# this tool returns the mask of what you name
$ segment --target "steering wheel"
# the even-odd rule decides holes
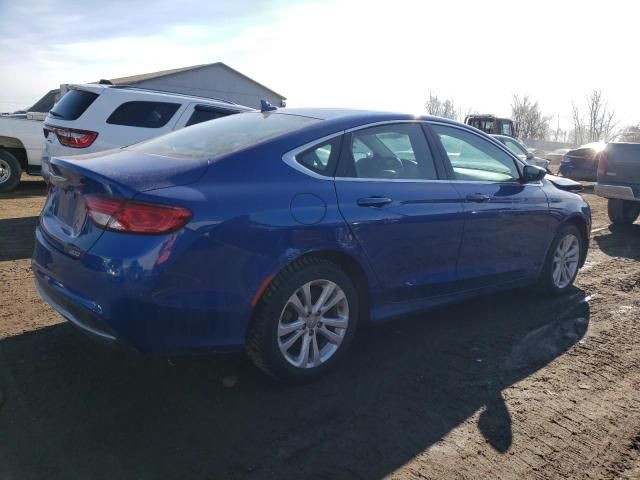
[[[389,173],[396,177],[400,175],[404,170],[404,165],[401,160],[396,157],[389,156],[385,156],[380,158],[380,164],[381,170]]]

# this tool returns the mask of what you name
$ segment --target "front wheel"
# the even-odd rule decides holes
[[[611,222],[617,225],[630,225],[635,222],[640,214],[640,202],[636,202],[619,199],[608,199],[608,215]]]
[[[558,232],[552,243],[546,259],[542,274],[539,283],[540,289],[545,293],[555,295],[563,294],[569,290],[573,284],[577,275],[583,250],[583,238],[577,227],[573,225],[564,225]]]
[[[302,381],[318,377],[333,367],[346,352],[355,332],[358,315],[358,296],[352,281],[337,265],[322,259],[308,258],[296,261],[275,277],[258,303],[247,341],[247,353],[259,368],[279,380],[290,382]]]

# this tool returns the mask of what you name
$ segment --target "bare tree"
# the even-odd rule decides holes
[[[463,116],[462,109],[456,107],[453,99],[448,99],[442,100],[436,95],[429,92],[429,97],[425,104],[425,108],[428,114],[431,115],[447,118],[459,121],[463,120]]]
[[[515,124],[517,137],[536,140],[545,140],[549,135],[552,116],[542,114],[538,102],[532,102],[527,95],[520,96],[514,93],[512,104],[512,118]]]
[[[640,143],[640,123],[636,125],[629,125],[622,130],[616,140],[621,142],[625,142]]]
[[[619,122],[616,117],[615,111],[609,107],[608,103],[603,96],[602,90],[594,89],[587,95],[586,114],[586,119],[583,115],[579,107],[575,104],[572,105],[572,115],[574,139],[575,143],[580,144],[587,142],[610,141],[617,133],[617,126]]]
[[[573,139],[575,144],[580,144],[584,143],[585,132],[585,128],[584,124],[583,119],[578,106],[574,103],[572,103],[572,118],[573,128],[572,133]]]

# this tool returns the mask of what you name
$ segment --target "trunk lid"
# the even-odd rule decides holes
[[[40,219],[42,229],[48,240],[58,249],[75,258],[81,257],[83,253],[89,250],[105,231],[94,225],[88,215],[85,199],[86,194],[129,199],[141,192],[196,182],[207,170],[208,160],[182,160],[121,150],[115,153],[111,152],[62,159],[53,157],[49,163],[49,192]]]

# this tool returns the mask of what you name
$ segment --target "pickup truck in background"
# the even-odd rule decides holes
[[[46,113],[28,112],[29,113],[0,115],[0,192],[10,191],[18,185],[23,171],[32,174],[40,174],[41,157],[44,147],[43,124]]]
[[[613,224],[633,224],[640,214],[640,143],[613,142],[607,144],[605,149],[600,153],[597,174],[597,182],[595,186],[595,193],[608,199],[608,216]]]

